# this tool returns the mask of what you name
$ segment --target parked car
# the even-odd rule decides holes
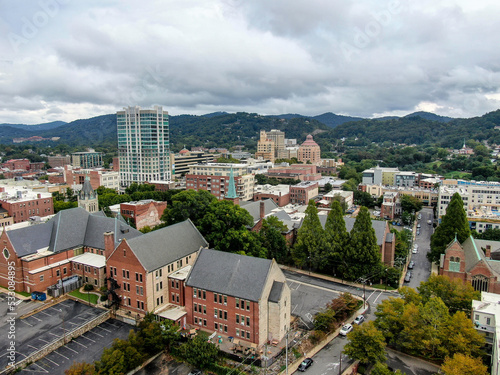
[[[431,222],[433,221],[429,220],[426,222],[430,225],[433,223]]]
[[[413,255],[414,254],[418,253],[418,245],[415,244],[412,250]]]
[[[358,315],[353,322],[353,324],[355,324],[359,325],[365,321],[365,317],[362,315]]]
[[[195,369],[194,369],[187,375],[200,375],[202,374],[201,370]]]
[[[417,225],[417,228],[421,228],[421,224],[419,222]]]
[[[420,231],[421,230],[417,229],[417,235],[420,235]]]
[[[341,329],[338,335],[345,336],[350,332],[353,330],[353,326],[350,324],[345,324]]]
[[[410,282],[411,278],[411,273],[409,270],[405,276],[405,277],[404,281],[406,282]]]
[[[312,358],[305,358],[301,364],[299,365],[298,370],[302,372],[304,372],[307,368],[311,366],[313,362],[314,362]]]
[[[408,264],[408,269],[413,269],[414,267],[414,263],[415,265],[414,261],[410,261],[409,266]]]

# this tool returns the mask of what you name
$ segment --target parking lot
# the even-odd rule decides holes
[[[64,371],[68,369],[75,362],[83,362],[92,363],[100,359],[104,348],[110,347],[115,338],[126,339],[130,331],[133,327],[118,320],[110,319],[82,335],[74,339],[64,346],[59,348],[40,360],[36,362],[19,372],[21,374],[32,374],[36,373],[56,375],[64,375]]]
[[[34,310],[38,307],[41,306],[42,302],[29,299],[25,300],[20,300],[22,299],[15,298],[15,310],[18,317],[29,313]],[[8,304],[7,301],[8,296],[7,293],[0,290],[0,306],[0,326],[4,323],[7,317]]]
[[[339,293],[319,286],[308,285],[296,280],[287,279],[287,283],[291,290],[292,310],[292,315],[299,316],[303,323],[309,328],[313,328],[313,318],[316,313],[324,309],[328,303],[339,296]]]
[[[4,369],[9,363],[7,348],[8,349],[11,341],[15,342],[16,363],[44,346],[62,337],[71,331],[87,323],[103,313],[102,309],[94,308],[72,300],[66,300],[40,311],[33,315],[23,319],[19,319],[20,313],[16,310],[16,315],[14,332],[12,332],[12,325],[7,322],[8,318],[13,316],[6,313],[0,324],[0,355],[0,369]],[[14,333],[14,340],[6,339],[9,335],[9,328],[11,334]],[[3,311],[7,302],[4,301],[0,303]]]

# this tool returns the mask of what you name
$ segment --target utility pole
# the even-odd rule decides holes
[[[285,361],[286,371],[286,375],[288,375],[288,330],[286,334],[286,338],[285,355],[285,359],[286,363]]]

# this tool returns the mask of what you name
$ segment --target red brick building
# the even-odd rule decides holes
[[[116,307],[137,316],[141,316],[148,312],[152,312],[163,318],[170,319],[184,325],[186,320],[185,312],[179,317],[173,319],[169,312],[171,293],[180,293],[180,287],[171,290],[169,277],[175,272],[193,264],[197,256],[198,251],[208,245],[191,221],[187,220],[143,235],[137,238],[123,240],[113,249],[114,233],[106,233],[106,262],[108,270],[108,287],[112,292],[113,303]],[[179,295],[179,302],[174,302],[180,305],[181,299]]]
[[[0,207],[6,211],[9,216],[13,218],[13,222],[17,223],[29,220],[30,217],[37,216],[43,217],[54,214],[53,209],[53,199],[51,193],[36,193],[29,189],[12,187],[0,187]]]
[[[120,213],[125,219],[129,219],[133,221],[137,229],[141,229],[147,226],[152,228],[161,223],[161,217],[164,211],[167,207],[167,202],[150,200],[143,200],[135,202],[120,203]]]
[[[274,201],[280,208],[290,203],[290,185],[279,185],[275,186],[269,185],[258,185],[254,189],[253,201],[260,201],[270,199]]]
[[[499,266],[500,254],[500,241],[481,240],[475,239],[471,236],[461,244],[456,238],[449,244],[444,254],[441,255],[439,271],[439,274],[447,276],[453,279],[457,278],[467,282],[470,282],[475,290],[500,294],[500,270]]]
[[[319,187],[318,183],[316,183],[309,181],[305,181],[296,185],[290,186],[290,203],[296,204],[307,205],[309,201],[318,195],[319,191]]]
[[[2,164],[2,167],[5,168],[9,169],[10,171],[19,170],[24,170],[26,171],[30,169],[30,161],[27,159],[12,159]]]
[[[185,283],[186,308],[188,323],[208,332],[217,332],[221,335],[230,336],[259,346],[268,341],[281,341],[290,327],[291,307],[291,294],[284,275],[275,261],[212,250],[204,249],[200,253]]]
[[[104,273],[104,269],[100,265],[104,259],[104,231],[115,231],[120,239],[129,239],[142,235],[137,230],[116,219],[108,218],[99,214],[92,215],[81,208],[75,208],[61,211],[53,218],[45,223],[8,231],[4,229],[0,236],[3,248],[3,257],[0,257],[0,285],[6,287],[9,279],[8,270],[8,265],[11,261],[15,266],[14,282],[17,291],[31,292],[35,290],[42,291],[71,275],[77,275],[89,278],[90,282],[95,284],[93,280],[97,277],[98,271]],[[94,256],[91,261],[80,256],[86,253],[102,257],[101,263],[97,263]],[[82,275],[81,265],[85,266]],[[74,267],[73,261],[80,266]]]

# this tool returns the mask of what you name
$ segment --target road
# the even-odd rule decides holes
[[[414,288],[419,286],[421,281],[427,281],[431,272],[431,264],[427,259],[426,255],[430,248],[430,237],[433,232],[433,226],[426,223],[429,220],[433,221],[433,213],[431,208],[425,208],[421,210],[420,230],[420,234],[415,236],[415,242],[420,246],[417,254],[411,254],[411,258],[415,263],[410,282],[404,284]],[[313,357],[314,363],[307,371],[308,375],[317,375],[338,374],[340,361],[339,356],[348,340],[345,338],[338,336]],[[305,284],[309,284],[336,291],[341,293],[348,292],[363,298],[363,287],[354,287],[347,285],[314,278],[307,275],[298,274],[288,271],[284,271],[285,275],[289,281],[293,280]],[[430,375],[435,373],[430,369],[425,367],[428,365],[418,360],[409,359],[407,355],[399,357],[397,353],[392,352],[388,359],[388,365],[395,369],[400,369],[410,375]],[[374,320],[377,305],[390,297],[396,297],[400,295],[394,292],[388,292],[370,289],[365,291],[365,296],[369,306],[365,316],[367,320]],[[342,372],[353,362],[346,356],[342,354]]]
[[[415,236],[415,243],[418,244],[418,253],[415,254],[411,253],[411,258],[415,263],[414,269],[412,271],[412,276],[409,283],[404,283],[405,286],[409,286],[416,289],[422,281],[426,281],[429,279],[431,272],[431,265],[426,256],[428,251],[430,251],[430,238],[433,232],[433,226],[428,224],[427,221],[429,220],[433,221],[433,213],[432,208],[425,208],[420,211],[421,215],[421,220],[419,220],[420,226],[420,234]]]

